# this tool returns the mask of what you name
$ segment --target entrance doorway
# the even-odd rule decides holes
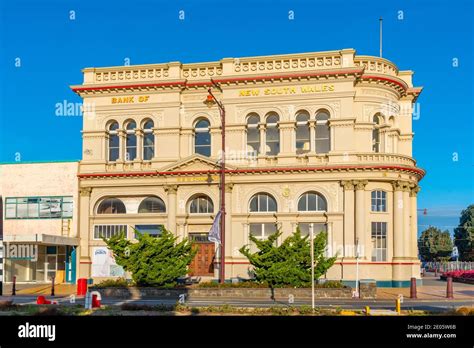
[[[189,235],[189,239],[193,246],[193,248],[198,251],[195,256],[190,265],[189,274],[191,276],[213,276],[214,274],[215,248],[214,243],[208,241],[208,233],[193,233]]]

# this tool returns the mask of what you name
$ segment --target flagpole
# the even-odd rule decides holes
[[[211,87],[208,90],[209,95],[211,98],[211,103],[209,103],[209,97],[205,102],[209,107],[213,103],[217,104],[220,113],[221,121],[221,148],[220,171],[220,184],[219,188],[220,194],[220,210],[221,214],[220,221],[220,258],[219,281],[222,285],[225,281],[225,217],[226,213],[225,202],[225,109],[223,105],[213,94]],[[222,89],[211,79],[214,86],[222,92]]]

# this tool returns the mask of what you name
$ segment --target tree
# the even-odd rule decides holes
[[[280,246],[275,245],[282,232],[278,231],[271,235],[265,240],[260,240],[250,235],[250,240],[254,243],[259,250],[251,254],[249,246],[245,246],[240,249],[241,253],[246,256],[253,267],[253,273],[257,282],[268,284],[271,288],[282,286],[304,287],[311,285],[311,266],[310,245],[309,236],[302,237],[299,228],[292,235],[286,238]],[[327,271],[333,264],[337,257],[326,258],[324,254],[326,247],[327,234],[324,231],[315,236],[314,241],[315,279],[317,279]]]
[[[163,230],[160,236],[154,237],[147,234],[142,234],[135,230],[137,242],[133,243],[122,234],[104,240],[109,248],[113,251],[115,257],[116,263],[132,274],[132,278],[138,286],[146,286],[171,287],[176,286],[178,278],[186,275],[188,271],[188,267],[196,253],[191,244],[187,240],[177,243],[177,237],[167,230]]]
[[[440,229],[431,226],[422,233],[418,240],[418,244],[419,252],[421,256],[423,261],[437,261],[448,260],[452,254],[453,245],[449,231],[445,230],[443,233]]]
[[[454,234],[455,244],[458,249],[459,254],[461,260],[466,261],[470,261],[474,260],[474,204],[469,206],[461,212],[461,214],[458,227],[455,229]]]

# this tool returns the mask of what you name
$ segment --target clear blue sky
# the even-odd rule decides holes
[[[68,86],[82,83],[81,69],[85,67],[123,65],[126,57],[134,64],[153,63],[172,61],[191,62],[218,60],[224,57],[233,57],[355,48],[359,54],[378,55],[378,17],[384,17],[384,57],[396,63],[400,69],[415,70],[414,84],[425,88],[419,99],[421,110],[420,119],[413,122],[415,135],[414,154],[419,166],[427,170],[419,197],[419,208],[428,208],[429,215],[457,217],[461,209],[474,202],[473,183],[473,46],[472,5],[470,1],[261,1],[110,1],[46,1],[0,0],[0,162],[13,162],[18,152],[22,161],[77,159],[81,158],[81,117],[55,117],[55,104],[62,101],[81,102]],[[179,19],[179,10],[185,10],[185,21]],[[70,10],[75,11],[76,20],[69,20]],[[294,20],[288,20],[288,11],[294,11]],[[15,67],[15,58],[21,58],[21,67]],[[453,68],[453,58],[458,58],[459,66]],[[453,162],[453,153],[457,153],[459,160]],[[403,11],[403,20],[399,20],[399,11]]]

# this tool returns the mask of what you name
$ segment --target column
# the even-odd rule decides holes
[[[137,155],[135,161],[137,161],[141,162],[143,158],[143,131],[140,129],[136,129],[135,131],[136,139],[137,151]]]
[[[265,155],[266,153],[266,131],[265,133],[266,128],[264,123],[260,123],[258,128],[260,132],[260,155]]]
[[[404,250],[403,254],[404,258],[411,258],[412,253],[411,232],[411,224],[410,217],[411,213],[410,206],[410,188],[407,182],[403,186],[403,230]]]
[[[310,140],[310,153],[313,153],[313,155],[316,151],[316,130],[315,132],[316,126],[316,121],[314,120],[310,120],[309,122]]]
[[[225,185],[225,205],[226,209],[225,224],[225,242],[226,246],[225,253],[226,259],[233,257],[233,245],[231,229],[232,228],[231,224],[232,210],[232,192],[234,184],[230,183]],[[226,273],[226,278],[230,278],[234,275]],[[228,267],[225,268],[228,270]]]
[[[344,196],[343,200],[344,204],[343,231],[343,238],[344,248],[343,253],[344,259],[354,258],[355,254],[354,245],[355,247],[355,237],[354,210],[354,185],[352,181],[341,181],[341,185],[343,186],[344,190]]]
[[[404,252],[404,244],[403,221],[403,182],[399,181],[392,183],[394,192],[393,193],[393,257],[394,261],[399,260],[403,258]]]
[[[171,232],[176,236],[178,235],[178,231],[176,229],[176,219],[177,197],[177,192],[178,186],[176,185],[169,185],[164,188],[167,193],[167,198],[168,196],[167,203],[168,218],[167,223],[167,229]]]
[[[366,180],[359,180],[354,182],[355,186],[355,196],[356,202],[355,206],[356,214],[355,220],[356,234],[356,241],[358,240],[359,249],[360,253],[360,258],[365,259],[367,256],[365,252],[366,246],[366,239],[365,216],[366,211],[365,206],[365,187],[369,181]]]
[[[126,132],[123,130],[118,130],[119,142],[119,153],[118,157],[117,162],[123,162],[125,159],[126,148],[125,150],[126,143]]]
[[[90,256],[89,243],[90,239],[89,222],[90,196],[91,196],[92,188],[90,187],[83,187],[79,189],[78,226],[78,231],[80,242],[77,254],[78,263],[77,272],[77,278],[89,278],[91,274],[90,266],[92,261]],[[45,270],[46,273],[46,267]]]
[[[411,256],[414,260],[418,260],[418,243],[417,220],[417,194],[420,190],[419,186],[416,185],[410,189],[410,208],[411,212],[410,221],[410,243],[412,247],[411,250]]]

